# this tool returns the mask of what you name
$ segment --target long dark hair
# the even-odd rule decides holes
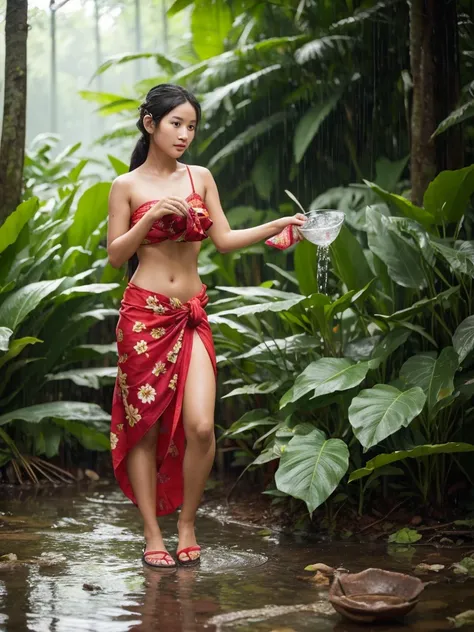
[[[145,100],[139,107],[140,115],[136,124],[141,134],[141,135],[132,153],[129,170],[132,171],[144,163],[148,154],[150,142],[150,136],[144,126],[143,120],[146,115],[150,115],[156,126],[171,111],[178,106],[188,102],[192,105],[196,113],[196,128],[199,123],[201,116],[201,109],[199,103],[193,94],[180,86],[172,84],[159,84],[151,89],[146,96]],[[130,280],[138,265],[138,258],[135,253],[129,260],[128,265],[128,276]]]

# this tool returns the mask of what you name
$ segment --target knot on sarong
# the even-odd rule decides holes
[[[204,309],[200,299],[198,297],[194,297],[188,302],[189,308],[189,314],[188,323],[187,323],[190,328],[196,328],[202,321],[206,317],[206,313]]]

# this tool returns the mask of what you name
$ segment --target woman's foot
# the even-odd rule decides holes
[[[143,556],[143,560],[150,566],[159,567],[172,567],[177,565],[166,549],[161,533],[148,536],[145,535],[146,544]]]
[[[194,522],[187,522],[179,520],[178,523],[178,528],[179,538],[177,552],[178,562],[186,564],[190,564],[197,563],[200,558],[200,550],[197,544],[194,528]]]

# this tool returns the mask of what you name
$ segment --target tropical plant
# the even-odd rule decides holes
[[[249,469],[280,459],[275,479],[277,497],[287,494],[305,501],[310,512],[327,500],[340,484],[345,497],[362,511],[366,498],[380,483],[398,486],[403,492],[419,494],[425,502],[441,504],[454,476],[461,475],[472,483],[473,469],[461,455],[474,450],[472,394],[474,350],[472,287],[474,275],[473,242],[461,238],[463,220],[474,186],[474,167],[440,174],[428,187],[422,208],[369,182],[366,195],[376,192],[383,203],[346,209],[347,224],[358,227],[353,234],[345,226],[331,248],[334,271],[331,296],[318,293],[315,284],[316,247],[304,241],[295,248],[295,273],[284,271],[270,287],[221,288],[239,299],[237,304],[226,299],[223,310],[217,301],[210,319],[222,331],[215,339],[222,363],[232,367],[232,390],[223,397],[248,396],[258,408],[245,414],[224,431],[223,438],[238,439],[238,457]],[[348,481],[359,481],[356,495]],[[290,286],[293,291],[275,289]]]
[[[98,388],[100,384],[113,382],[116,370],[105,358],[111,357],[113,366],[116,352],[114,344],[87,344],[89,331],[96,323],[117,314],[114,304],[119,286],[118,273],[107,264],[106,251],[101,243],[106,223],[109,182],[98,183],[88,188],[82,187],[79,199],[77,192],[81,184],[77,179],[83,165],[81,160],[68,174],[60,170],[63,160],[48,168],[47,178],[57,179],[57,188],[51,187],[47,201],[42,202],[36,197],[28,199],[14,211],[0,228],[0,277],[4,285],[0,288],[0,417],[1,466],[11,463],[12,476],[22,482],[22,470],[35,483],[40,476],[50,480],[64,480],[66,474],[55,465],[38,457],[50,458],[57,455],[62,443],[74,440],[88,449],[108,450],[108,414],[97,403],[87,403],[82,394],[77,401],[65,401],[72,389],[67,384]],[[43,178],[41,174],[38,190],[42,190]],[[32,160],[26,169],[35,170]]]

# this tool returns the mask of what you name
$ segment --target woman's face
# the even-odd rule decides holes
[[[186,103],[179,105],[162,118],[158,125],[154,125],[148,130],[152,135],[152,139],[157,148],[169,156],[175,158],[180,158],[191,143],[194,138],[197,121],[196,111],[190,103]]]

